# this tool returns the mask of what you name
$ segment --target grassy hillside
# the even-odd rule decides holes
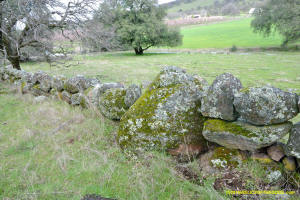
[[[181,9],[181,11],[185,11],[193,9],[197,9],[200,5],[200,7],[209,6],[213,5],[213,4],[215,0],[194,0],[196,1],[188,2],[183,2],[177,5],[175,5],[171,7],[167,10],[168,13],[172,13],[179,12]]]
[[[203,25],[196,25],[184,27],[180,30],[183,36],[183,45],[179,48],[189,48],[193,49],[202,48],[225,48],[232,47],[234,44],[238,47],[262,47],[279,46],[282,41],[282,37],[276,34],[269,37],[264,37],[261,35],[254,33],[250,26],[252,18],[245,18],[243,19],[227,22],[223,22],[215,24]]]

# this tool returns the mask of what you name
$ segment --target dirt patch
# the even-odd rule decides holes
[[[178,164],[175,168],[177,172],[181,175],[187,180],[198,185],[202,185],[203,181],[207,178],[203,177],[200,180],[200,177],[194,172],[193,171],[193,170],[188,167],[179,165]]]

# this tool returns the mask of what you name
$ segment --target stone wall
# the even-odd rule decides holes
[[[202,78],[196,75],[187,74],[185,70],[175,67],[166,67],[146,89],[143,93],[140,87],[136,85],[131,85],[127,87],[120,83],[103,83],[99,80],[87,78],[79,75],[68,79],[63,76],[51,76],[41,71],[34,73],[19,71],[8,66],[0,69],[0,80],[15,84],[22,93],[31,93],[41,99],[48,97],[56,98],[74,106],[80,106],[84,108],[96,108],[106,117],[113,120],[120,120],[118,139],[120,145],[123,150],[137,153],[146,150],[167,150],[171,155],[187,154],[198,155],[209,151],[210,146],[220,146],[230,150],[246,151],[251,153],[255,159],[267,159],[290,164],[300,160],[300,124],[293,124],[289,120],[299,115],[300,105],[300,97],[296,94],[283,91],[277,88],[267,86],[244,88],[239,80],[228,72],[217,77],[211,86]],[[283,144],[278,141],[289,133],[289,139],[287,144]],[[221,165],[225,164],[220,159]]]

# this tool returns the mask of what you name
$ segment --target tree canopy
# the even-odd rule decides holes
[[[0,2],[0,34],[0,54],[4,55],[16,69],[20,69],[20,58],[22,49],[32,47],[35,49],[40,49],[46,51],[51,49],[51,44],[50,39],[53,34],[51,30],[63,30],[72,27],[77,28],[88,14],[90,9],[90,5],[95,1],[91,0],[71,0],[66,4],[59,0],[5,0]]]
[[[100,9],[95,17],[104,24],[104,27],[114,27],[116,38],[122,45],[130,47],[134,49],[136,54],[141,55],[144,51],[153,46],[175,46],[181,44],[182,38],[178,30],[167,27],[163,20],[166,15],[166,13],[163,8],[158,5],[157,0],[106,0],[100,5]]]
[[[254,29],[255,32],[261,33],[265,35],[265,36],[269,36],[275,30],[285,37],[284,38],[283,45],[287,45],[289,43],[297,41],[300,37],[300,0],[269,0],[259,8],[257,8],[255,14],[255,18],[252,22],[251,25]]]

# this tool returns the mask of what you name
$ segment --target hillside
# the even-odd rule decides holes
[[[258,7],[264,0],[177,0],[166,4],[164,6],[167,10],[169,18],[175,18],[193,14],[210,15],[226,15],[224,16],[233,15],[238,15],[246,13],[253,7]]]
[[[183,36],[183,44],[180,48],[194,49],[207,48],[229,48],[234,45],[238,47],[266,47],[279,46],[282,42],[282,37],[277,34],[272,35],[269,37],[264,37],[261,35],[254,33],[250,25],[252,18],[244,18],[244,19],[205,25],[200,25],[186,26],[181,28],[181,32]]]

